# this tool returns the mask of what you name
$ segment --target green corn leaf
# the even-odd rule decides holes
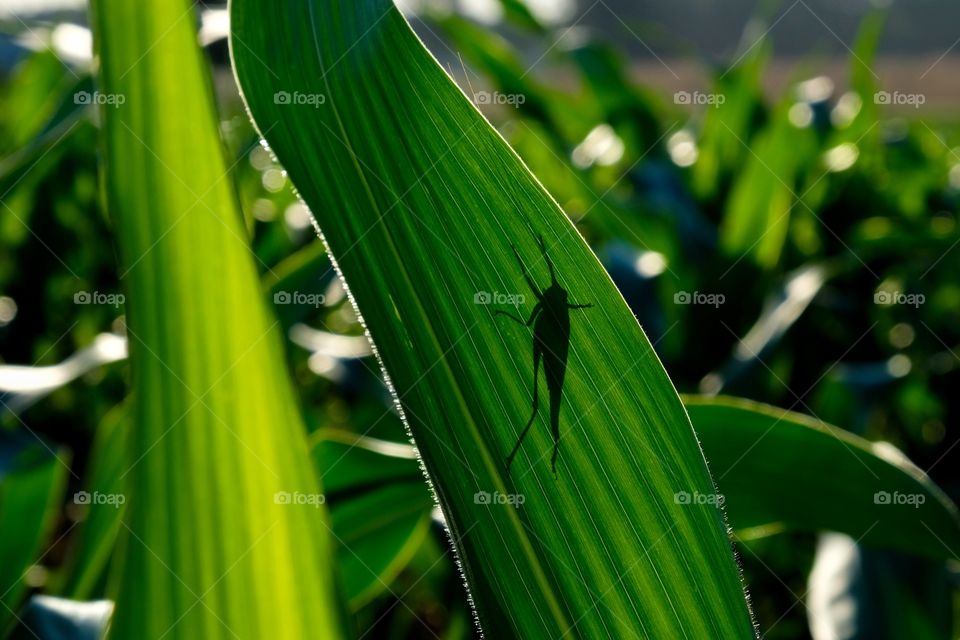
[[[341,571],[344,594],[352,611],[358,610],[378,595],[390,589],[390,585],[404,567],[427,533],[429,528],[431,499],[422,483],[409,483],[388,487],[359,496],[342,505],[331,505],[331,515],[335,532],[344,532],[338,556],[338,565]]]
[[[960,546],[960,523],[954,503],[918,468],[890,444],[873,443],[809,417],[786,410],[739,399],[685,397],[685,403],[720,491],[724,496],[730,524],[737,529],[782,528],[811,531],[830,530],[846,533],[863,544],[889,548],[939,559],[956,559]]]
[[[426,487],[413,450],[410,446],[368,438],[358,438],[353,434],[336,429],[322,429],[314,433],[313,459],[322,479],[331,513],[332,527],[338,542],[337,561],[342,579],[343,596],[351,611],[356,611],[385,591],[409,561],[427,534],[433,502]]]
[[[130,492],[123,529],[125,550],[115,590],[118,604],[109,633],[116,638],[333,638],[341,636],[341,606],[336,602],[332,547],[324,508],[316,506],[320,490],[309,457],[303,422],[288,378],[277,323],[267,309],[221,146],[208,70],[197,43],[192,4],[186,0],[103,0],[93,3],[96,50],[99,57],[98,89],[106,167],[105,187],[121,255],[134,396],[128,467],[121,477]]]
[[[482,628],[491,637],[675,637],[680,629],[690,638],[752,638],[752,621],[719,508],[679,503],[678,492],[711,492],[713,486],[683,407],[646,337],[596,258],[539,184],[425,50],[389,0],[300,0],[276,3],[233,0],[231,49],[240,86],[256,123],[312,211],[369,330],[445,514]],[[531,344],[544,345],[538,412],[508,474],[506,461],[529,419],[535,376]],[[528,318],[537,302],[533,288],[549,289],[551,308],[529,328],[495,310]],[[569,292],[569,303],[592,304],[591,308],[561,308],[562,291]]]
[[[350,610],[357,610],[385,591],[410,559],[427,532],[433,503],[416,460],[415,450],[408,445],[357,437],[353,434],[335,429],[322,429],[313,433],[311,457],[324,486],[324,503],[330,510],[331,525],[336,541],[336,561],[339,568],[343,598]],[[103,596],[102,584],[108,565],[117,555],[125,504],[92,502],[83,508],[75,539],[71,563],[59,572],[50,591],[79,601]],[[124,495],[128,493],[122,478],[129,467],[126,457],[115,454],[126,448],[131,425],[129,409],[122,405],[109,414],[99,425],[82,491],[89,495]]]
[[[774,112],[771,123],[759,133],[749,147],[744,139],[738,139],[747,153],[742,171],[734,182],[720,229],[720,243],[725,250],[734,256],[749,255],[761,266],[771,269],[777,265],[786,240],[793,208],[798,205],[799,196],[796,192],[799,174],[815,155],[817,148],[816,136],[809,128],[801,129],[792,124],[789,115],[790,102],[783,102]]]

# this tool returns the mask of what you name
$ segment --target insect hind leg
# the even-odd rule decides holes
[[[551,470],[556,476],[556,462],[558,457],[560,436],[559,426],[561,395],[560,388],[550,388],[550,408],[549,406],[551,430],[553,439],[553,450],[551,460]]]
[[[527,435],[538,413],[539,401],[539,394],[538,383],[539,367],[542,354],[535,346],[534,355],[534,369],[533,392],[532,406],[531,415],[516,443],[506,460],[506,468],[508,476],[513,461],[518,452],[523,441]]]

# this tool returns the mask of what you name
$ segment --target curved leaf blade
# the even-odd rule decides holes
[[[682,405],[636,320],[592,253],[541,186],[430,57],[391,2],[314,0],[265,4],[248,0],[233,0],[231,48],[240,85],[254,120],[308,203],[371,334],[445,513],[483,629],[492,637],[673,637],[680,628],[689,637],[752,637],[752,623],[720,511],[712,505],[683,505],[674,500],[678,491],[712,491],[712,484]],[[537,238],[541,235],[558,281],[574,303],[593,303],[592,309],[571,310],[567,380],[558,394],[558,367],[551,376],[561,444],[556,476],[551,473],[552,427],[544,405],[508,476],[504,462],[530,416],[533,373],[530,330],[493,313],[493,292],[527,296],[527,301],[499,309],[527,316],[536,302],[522,269],[542,288],[551,280]],[[551,357],[568,349],[562,323],[547,340]]]
[[[917,467],[888,443],[874,443],[805,415],[741,399],[685,397],[685,403],[721,493],[726,497],[726,511],[732,527],[744,529],[776,524],[807,531],[830,530],[845,533],[864,544],[884,547],[939,559],[956,559],[960,546],[960,521],[954,503]]]

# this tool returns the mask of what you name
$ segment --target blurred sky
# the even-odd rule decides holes
[[[696,53],[706,56],[730,56],[735,49],[745,26],[755,17],[766,17],[777,46],[778,55],[799,55],[813,52],[842,53],[852,40],[864,16],[873,8],[884,7],[889,15],[881,51],[885,54],[943,54],[960,39],[960,2],[952,0],[784,0],[775,2],[764,0],[527,0],[528,4],[563,27],[573,25],[594,28],[621,40],[634,57],[644,57],[652,55],[633,35],[639,36],[659,55],[675,56]],[[401,0],[412,8],[424,4],[452,6],[479,19],[491,19],[498,14],[498,0]]]

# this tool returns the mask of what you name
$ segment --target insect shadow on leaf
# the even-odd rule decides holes
[[[550,421],[553,439],[553,451],[551,459],[551,469],[555,475],[560,436],[559,427],[560,406],[569,350],[570,330],[570,310],[590,308],[592,304],[571,304],[568,300],[568,293],[557,281],[554,266],[547,252],[542,236],[537,240],[550,272],[551,283],[546,289],[540,290],[530,276],[515,246],[510,244],[523,276],[538,301],[527,321],[506,311],[497,310],[494,315],[503,315],[527,327],[533,326],[533,366],[534,370],[532,412],[515,445],[505,461],[508,475],[513,461],[538,414],[539,402],[539,367],[542,359],[548,388]]]

